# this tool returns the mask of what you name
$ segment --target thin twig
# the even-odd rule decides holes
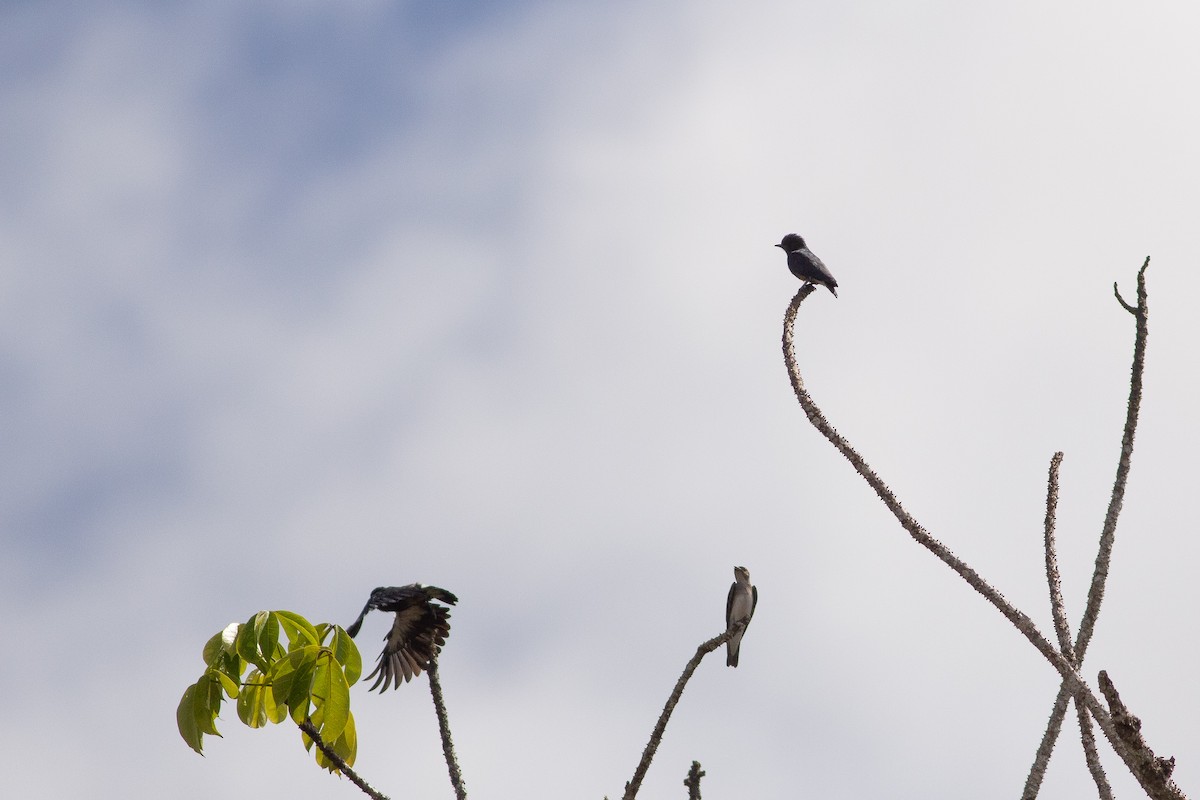
[[[622,800],[634,800],[664,734],[667,723],[685,688],[687,683],[704,656],[712,652],[725,643],[736,633],[744,630],[749,621],[747,620],[733,625],[721,634],[701,644],[697,649],[695,654],[688,662],[673,689],[653,730],[649,741],[630,781],[626,785]]]
[[[427,672],[432,696],[437,716],[444,754],[451,782],[458,800],[466,800],[467,795],[460,768],[457,761],[454,749],[443,695],[439,677],[436,653],[428,665]]]
[[[308,718],[303,721],[298,726],[337,769],[364,792],[375,800],[390,800],[387,796],[374,789],[363,779],[328,745],[323,740],[316,728]]]

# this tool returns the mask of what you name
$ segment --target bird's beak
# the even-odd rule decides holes
[[[781,244],[774,244],[774,246],[782,248],[784,246]]]

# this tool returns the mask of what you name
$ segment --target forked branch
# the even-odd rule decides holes
[[[1059,728],[1070,694],[1083,705],[1100,726],[1109,742],[1150,794],[1151,790],[1138,771],[1137,754],[1118,734],[1110,714],[1079,675],[1071,659],[1052,645],[1027,615],[1012,605],[976,572],[935,538],[908,513],[888,487],[849,443],[828,421],[807,392],[796,362],[794,342],[794,326],[799,307],[805,298],[815,290],[812,285],[804,285],[796,294],[785,313],[782,344],[785,362],[796,397],[810,422],[851,464],[880,498],[912,538],[958,574],[1009,620],[1058,671],[1063,679],[1063,690],[1055,706]],[[1141,401],[1141,365],[1144,355],[1146,317],[1144,275],[1148,259],[1139,272],[1138,308],[1133,307],[1121,300],[1123,306],[1138,316],[1138,343],[1135,347],[1135,369],[1131,389],[1131,407],[1128,416],[1117,483],[1107,517],[1101,547],[1103,562],[1099,556],[1088,604],[1091,616],[1086,616],[1075,644],[1075,658],[1081,660],[1094,627],[1107,573],[1112,536],[1123,498],[1136,419],[1136,403]],[[1172,782],[1173,798],[1183,798]]]
[[[1133,445],[1140,409],[1148,332],[1148,299],[1145,276],[1150,261],[1147,256],[1137,274],[1137,305],[1131,305],[1121,296],[1117,283],[1113,285],[1114,295],[1121,306],[1136,318],[1135,338],[1127,412],[1114,484],[1102,529],[1086,606],[1072,652],[1064,651],[1077,669],[1081,667],[1093,634],[1103,598],[1114,545],[1117,522],[1122,507],[1131,464]],[[1032,800],[1036,798],[1065,717],[1068,690],[1064,684],[1059,690],[1045,731],[1036,753],[1021,799]],[[1093,775],[1097,775],[1098,759],[1086,749],[1091,736],[1084,716],[1080,714],[1081,736]],[[1052,587],[1051,602],[1057,625],[1062,601],[1060,594],[1056,601]],[[1048,574],[1052,584],[1057,581]]]

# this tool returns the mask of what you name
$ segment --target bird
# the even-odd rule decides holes
[[[373,590],[359,617],[345,630],[352,638],[357,635],[366,616],[372,609],[394,612],[395,616],[391,629],[385,636],[385,646],[379,656],[374,670],[365,680],[378,676],[370,690],[374,690],[382,684],[381,694],[393,685],[397,688],[429,668],[430,662],[436,657],[449,634],[449,609],[435,602],[439,601],[452,605],[459,599],[452,593],[442,588],[414,583],[409,585],[396,587],[379,587]]]
[[[745,626],[727,641],[727,666],[738,667],[740,646],[742,638],[754,613],[758,597],[757,588],[751,584],[749,571],[743,566],[734,566],[735,581],[731,586],[727,597],[726,614],[727,631],[740,622],[745,622]]]
[[[838,283],[821,260],[809,250],[803,238],[795,233],[791,233],[784,236],[780,244],[774,245],[786,251],[788,268],[795,277],[807,283],[822,285],[826,287],[836,298]]]

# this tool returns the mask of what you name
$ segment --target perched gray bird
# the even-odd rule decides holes
[[[783,237],[781,243],[776,245],[786,251],[788,268],[795,277],[807,283],[822,285],[829,289],[836,299],[838,283],[821,260],[808,249],[803,238],[796,234],[792,233]]]
[[[748,569],[737,565],[734,569],[735,581],[728,592],[726,614],[727,631],[737,623],[745,620],[746,626],[727,641],[727,666],[737,667],[741,640],[754,613],[758,597],[757,588],[751,584]]]
[[[378,676],[370,691],[382,685],[381,693],[393,685],[397,688],[404,682],[421,673],[444,645],[449,632],[449,609],[432,601],[437,600],[453,605],[458,598],[448,590],[414,583],[406,586],[394,587],[381,587],[374,589],[360,615],[346,630],[352,638],[356,636],[367,613],[373,609],[394,612],[395,616],[391,629],[385,636],[385,646],[379,657],[377,666],[366,679]]]

